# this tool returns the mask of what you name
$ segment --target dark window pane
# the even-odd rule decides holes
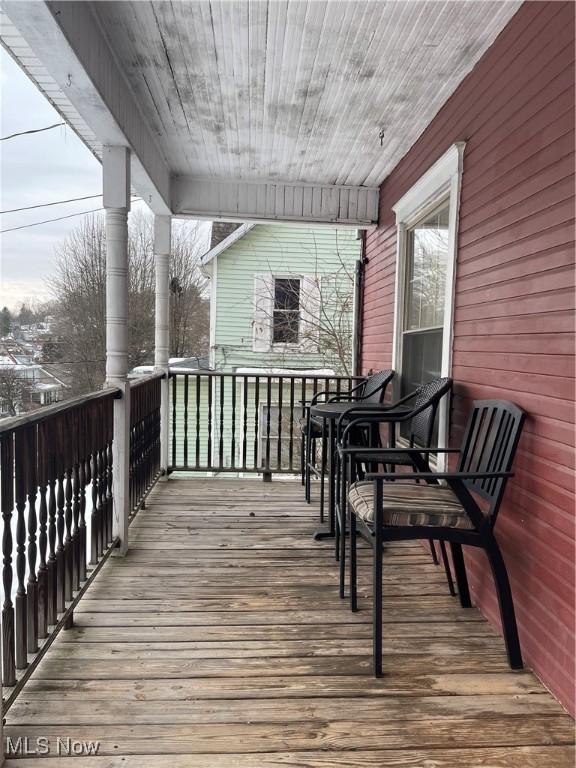
[[[300,304],[300,280],[297,278],[276,278],[275,283],[274,310],[285,310],[298,311]]]
[[[435,329],[426,331],[403,334],[401,396],[405,396],[416,389],[421,385],[436,378],[440,377],[443,329]],[[404,437],[409,439],[409,423],[401,425],[400,433]],[[437,440],[437,418],[436,420],[433,436],[432,444],[435,445]]]
[[[293,311],[275,310],[273,316],[273,343],[297,343],[299,335],[299,311]]]
[[[274,343],[282,343],[293,344],[298,342],[299,335],[300,309],[300,278],[276,278],[274,284],[273,342]]]

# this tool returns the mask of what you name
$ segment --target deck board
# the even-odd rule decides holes
[[[465,610],[447,592],[443,574],[418,543],[391,544],[385,558],[384,605],[384,677],[377,681],[370,675],[370,553],[361,551],[359,581],[360,611],[353,615],[338,597],[336,565],[329,542],[314,543],[315,509],[303,503],[299,483],[278,480],[267,486],[256,480],[175,479],[157,486],[131,528],[131,549],[125,559],[111,558],[76,610],[74,627],[60,635],[9,712],[5,732],[11,739],[47,737],[53,750],[48,765],[54,768],[70,764],[70,757],[56,757],[57,738],[100,741],[98,757],[74,757],[74,766],[101,768],[225,768],[348,768],[406,766],[518,768],[567,768],[574,763],[572,720],[529,671],[509,671],[502,642],[475,609]],[[32,768],[40,758],[10,758],[5,765]]]

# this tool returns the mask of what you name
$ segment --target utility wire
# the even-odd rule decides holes
[[[0,230],[0,234],[7,233],[9,232],[37,226],[48,223],[62,220],[70,218],[76,216],[84,215],[105,210],[102,206],[101,208],[92,209],[87,211],[79,212],[63,216],[41,221],[33,223]],[[132,198],[133,201],[139,198]]]
[[[0,141],[8,140],[19,136],[28,135],[50,130],[62,126],[66,125],[65,121],[60,123],[54,124],[43,128],[35,129],[19,132],[5,136],[0,138]]]
[[[56,367],[63,365],[69,365],[76,364],[80,365],[90,363],[102,363],[107,362],[105,358],[101,359],[92,360],[70,361],[59,361],[55,362],[51,361],[37,361],[31,364],[19,364],[25,367],[28,365],[51,366]],[[2,364],[0,367],[0,373],[8,369],[9,371],[12,367],[12,365],[6,365]]]
[[[102,193],[99,194],[87,196],[64,200],[55,201],[46,203],[33,205],[19,208],[0,211],[0,215],[7,214],[29,210],[34,209],[45,207],[86,200],[101,197]]]
[[[97,208],[90,210],[71,214],[51,219],[41,221],[33,223],[10,228],[2,230],[0,230],[0,234],[22,229],[37,226],[48,223],[58,221],[76,216],[83,215],[104,210],[104,208]]]

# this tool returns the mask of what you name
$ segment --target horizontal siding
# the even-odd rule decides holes
[[[255,274],[264,272],[310,274],[317,274],[324,277],[325,297],[335,295],[326,282],[337,281],[339,292],[352,292],[355,263],[360,257],[360,245],[356,230],[317,228],[300,228],[277,225],[257,225],[218,257],[215,341],[215,368],[229,373],[240,367],[315,369],[330,367],[338,373],[343,373],[337,359],[329,359],[317,353],[292,352],[282,355],[252,352],[252,326],[254,311],[254,288]],[[234,453],[236,465],[241,463],[240,443],[241,427],[240,400],[237,403],[236,450],[232,450],[232,427],[233,421],[231,400],[228,395],[223,402],[222,419],[217,406],[216,413],[218,440],[221,423],[225,464],[231,467],[231,458]],[[254,415],[253,386],[248,404],[249,420],[247,462],[251,467],[254,463]],[[277,441],[272,441],[270,465],[287,467],[287,458],[289,434],[285,426],[281,444],[281,461],[278,462]],[[293,467],[298,470],[300,450],[297,433],[293,448]],[[260,406],[266,402],[266,387],[263,379],[258,390]],[[284,409],[289,403],[289,384],[285,380],[282,389]],[[297,380],[295,387],[295,403],[303,397],[301,380]],[[271,405],[279,404],[278,387],[273,386],[271,396]],[[345,325],[352,327],[352,311]],[[297,406],[293,414],[296,419],[301,415]],[[312,385],[309,379],[307,388],[310,395]]]
[[[215,338],[216,350],[216,368],[229,372],[237,366],[323,368],[327,363],[320,354],[313,353],[301,353],[278,356],[268,353],[252,352],[252,325],[254,309],[254,274],[265,272],[315,274],[327,276],[340,272],[342,276],[340,283],[342,290],[352,290],[355,261],[360,257],[360,245],[356,230],[328,229],[312,229],[275,225],[257,225],[218,257],[217,271],[216,328]],[[337,360],[330,363],[336,368]]]
[[[396,243],[393,205],[453,142],[466,139],[461,199],[456,278],[452,375],[455,380],[451,419],[451,443],[458,444],[473,398],[509,398],[529,412],[515,469],[496,528],[510,572],[525,659],[562,702],[574,713],[574,314],[574,12],[573,4],[526,2],[381,187],[379,227],[366,236],[367,267],[363,325],[363,368],[387,367],[391,364]],[[482,554],[466,553],[474,600],[495,626],[500,623],[489,571]]]

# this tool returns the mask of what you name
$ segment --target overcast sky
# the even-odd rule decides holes
[[[101,165],[69,127],[62,128],[0,142],[1,177],[0,175],[1,211],[31,205],[102,193]],[[62,221],[1,234],[0,277],[0,306],[19,307],[23,300],[50,297],[46,281],[53,270],[55,247],[82,219],[76,216]],[[60,116],[4,50],[0,48],[1,94],[1,136],[42,127],[62,121]],[[102,198],[2,215],[1,230],[100,207]]]

